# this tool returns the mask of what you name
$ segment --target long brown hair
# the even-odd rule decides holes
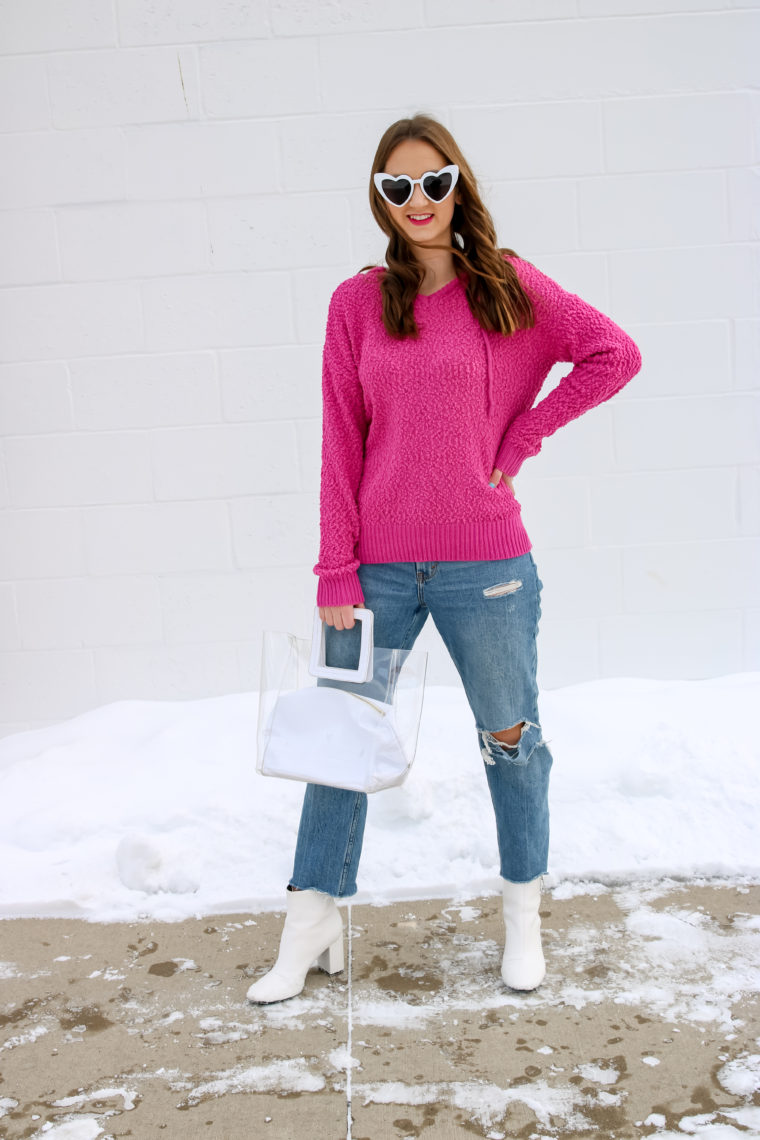
[[[473,172],[448,129],[428,114],[416,114],[393,122],[382,135],[373,161],[369,182],[370,208],[375,219],[389,239],[385,257],[388,269],[380,278],[385,329],[395,338],[418,337],[419,331],[414,317],[413,304],[424,277],[424,268],[416,258],[405,234],[390,218],[372,177],[377,172],[383,172],[389,155],[396,145],[406,139],[424,139],[441,152],[445,164],[456,163],[460,169],[457,186],[463,202],[454,205],[451,229],[457,240],[447,245],[430,245],[425,248],[445,250],[453,254],[457,275],[466,280],[466,294],[470,309],[483,328],[509,335],[518,329],[533,327],[536,321],[532,305],[514,267],[503,255],[519,256],[512,249],[496,247],[496,231],[491,216],[481,199]],[[366,264],[359,272],[376,267]]]

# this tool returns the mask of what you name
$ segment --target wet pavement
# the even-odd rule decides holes
[[[0,1137],[75,1140],[160,1136],[189,1138],[298,1137],[361,1140],[467,1137],[507,1138],[590,1137],[760,1136],[760,886],[751,882],[682,884],[667,880],[612,888],[596,884],[561,885],[544,894],[541,909],[547,976],[539,990],[523,995],[506,989],[499,974],[504,932],[498,897],[341,906],[347,929],[345,972],[331,977],[312,968],[301,996],[268,1007],[246,1002],[245,991],[274,962],[284,914],[229,914],[175,922],[94,923],[67,919],[8,919],[0,921]]]

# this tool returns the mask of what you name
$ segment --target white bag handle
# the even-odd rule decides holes
[[[319,606],[314,607],[314,622],[309,669],[310,675],[340,679],[362,683],[373,678],[373,626],[374,612],[364,607],[354,609],[354,618],[362,622],[359,662],[355,669],[326,665],[325,644],[325,624],[319,614]]]

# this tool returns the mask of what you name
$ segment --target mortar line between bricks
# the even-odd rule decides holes
[[[347,1054],[346,1067],[347,1075],[346,1084],[347,1106],[347,1140],[352,1140],[352,907],[349,901],[347,905],[348,913],[347,967],[348,981],[347,1016]]]

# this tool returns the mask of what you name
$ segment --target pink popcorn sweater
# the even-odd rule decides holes
[[[418,294],[413,305],[420,339],[395,340],[384,328],[379,282],[383,267],[349,277],[335,288],[329,304],[322,370],[323,416],[320,510],[321,520],[317,606],[340,606],[365,601],[357,571],[360,564],[390,561],[481,560],[514,557],[532,549],[516,496],[502,479],[493,490],[488,484],[493,468],[515,477],[525,459],[538,453],[545,437],[618,392],[642,367],[638,346],[615,322],[524,260],[506,254],[533,302],[536,325],[508,336],[482,329],[468,306],[463,280],[458,277],[428,296]],[[533,405],[553,364],[573,361],[574,367],[542,401]]]

